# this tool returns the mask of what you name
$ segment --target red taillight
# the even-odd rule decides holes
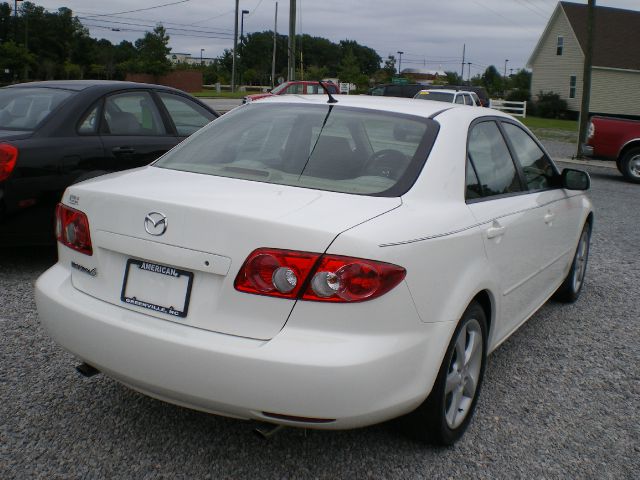
[[[56,236],[58,241],[70,248],[87,255],[92,255],[92,245],[90,235],[88,218],[84,213],[59,203],[56,208]]]
[[[297,298],[304,283],[320,254],[304,252],[297,252],[284,250],[263,248],[256,250],[249,255],[239,272],[235,280],[235,288],[242,292],[268,295],[286,298]]]
[[[350,257],[272,249],[258,249],[250,254],[237,276],[235,282],[236,289],[243,292],[295,299],[330,302],[355,302],[373,299],[391,290],[403,280],[406,274],[406,269],[392,264]]]
[[[6,144],[0,144],[0,181],[6,180],[11,174],[15,167],[18,156],[18,149],[12,145]]]

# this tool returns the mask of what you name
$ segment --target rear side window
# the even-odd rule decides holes
[[[64,101],[75,94],[69,91],[50,88],[7,88],[5,89],[0,89],[0,129],[11,130],[33,130],[39,124],[48,117],[50,113],[54,110]]]
[[[164,104],[175,126],[179,136],[188,136],[214,119],[213,115],[196,103],[186,98],[177,95],[160,92],[157,93]]]
[[[160,115],[151,96],[148,92],[127,92],[125,93],[108,96],[105,102],[104,113],[104,117],[109,134],[116,135],[154,136],[161,135],[166,135],[166,131]]]
[[[454,94],[447,92],[442,92],[435,90],[426,90],[419,92],[418,96],[414,97],[420,99],[437,101],[449,103],[454,103]]]
[[[481,197],[488,197],[523,191],[515,166],[504,139],[496,123],[491,121],[476,124],[470,129],[468,144],[468,157],[471,166],[477,176],[479,184]],[[477,198],[469,195],[470,187],[467,183],[467,199]],[[467,179],[470,173],[467,172]]]
[[[272,183],[348,193],[394,196],[404,193],[415,182],[437,133],[437,125],[434,121],[418,117],[347,107],[318,105],[262,104],[257,103],[230,112],[195,134],[153,165],[160,167]]]
[[[555,176],[555,170],[550,161],[544,152],[530,136],[523,130],[515,125],[508,123],[502,123],[504,130],[511,143],[522,168],[527,184],[528,190],[539,190],[549,188],[553,185],[553,179]]]

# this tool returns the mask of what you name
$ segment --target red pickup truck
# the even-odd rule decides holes
[[[586,145],[583,148],[583,152],[588,156],[615,160],[619,170],[627,180],[636,183],[640,183],[640,121],[608,117],[594,116],[590,120]]]

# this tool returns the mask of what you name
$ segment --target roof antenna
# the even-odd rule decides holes
[[[328,95],[329,99],[327,103],[331,104],[338,103],[338,100],[334,98],[328,88],[324,85],[322,81],[320,81],[318,82],[325,92]]]

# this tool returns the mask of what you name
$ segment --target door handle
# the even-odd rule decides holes
[[[491,227],[488,228],[486,232],[489,239],[496,238],[501,236],[505,234],[506,228],[502,226],[501,227],[498,223],[494,223]]]
[[[549,211],[548,213],[544,215],[544,222],[549,225],[551,225],[551,224],[555,218],[555,214],[553,212]]]
[[[131,147],[114,147],[111,151],[115,154],[131,154],[135,153],[135,149]]]

